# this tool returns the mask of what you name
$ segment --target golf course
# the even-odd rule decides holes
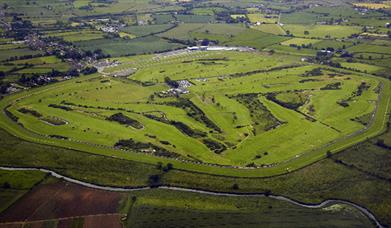
[[[0,0],[0,228],[175,228],[344,227],[391,228],[391,0],[351,0],[107,0]]]
[[[384,79],[340,69],[304,63],[298,57],[255,51],[195,51],[184,50],[170,53],[136,57],[124,57],[110,59],[121,63],[114,66],[106,67],[99,73],[58,83],[9,96],[1,101],[2,115],[1,126],[16,136],[30,141],[125,159],[153,163],[161,161],[168,162],[181,169],[225,175],[244,176],[269,176],[288,172],[309,164],[361,141],[379,134],[385,129],[391,94],[390,82]],[[130,75],[114,77],[113,74],[134,69]]]

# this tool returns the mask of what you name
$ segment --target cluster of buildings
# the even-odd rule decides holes
[[[189,81],[185,80],[181,80],[176,82],[178,83],[178,88],[171,88],[165,91],[161,91],[158,95],[160,96],[158,97],[163,97],[178,96],[182,94],[189,94],[189,91],[190,90],[186,89],[192,85]]]
[[[246,47],[237,47],[219,46],[190,46],[192,47],[187,47],[187,50],[190,51],[255,51],[255,49],[254,48]]]
[[[90,20],[90,24],[95,24],[95,28],[98,30],[100,30],[106,33],[119,33],[122,28],[126,26],[127,25],[120,22],[121,21],[114,20],[107,18],[104,18],[100,19],[95,19],[91,21]]]

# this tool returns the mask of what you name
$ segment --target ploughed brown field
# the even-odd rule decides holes
[[[81,217],[73,218],[68,218],[56,219],[52,220],[23,222],[23,221],[11,223],[6,223],[0,224],[0,228],[19,228],[26,227],[27,224],[29,228],[43,228],[48,227],[48,224],[56,224],[56,228],[67,228],[72,227],[76,224],[82,223],[84,228],[110,227],[111,228],[122,228],[120,220],[122,215],[116,214],[110,215],[97,215]]]
[[[94,227],[103,227],[122,227],[120,221],[121,216],[118,212],[119,204],[124,195],[120,193],[93,189],[62,181],[41,185],[35,188],[28,194],[24,196],[8,209],[0,215],[0,227],[22,227],[23,223],[27,223],[33,227],[45,227],[45,223],[56,222],[59,227],[69,227],[73,224],[80,222],[85,228]]]

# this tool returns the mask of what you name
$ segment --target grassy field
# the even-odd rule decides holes
[[[155,165],[151,165],[114,158],[86,154],[75,151],[22,141],[1,130],[1,135],[0,139],[2,144],[0,151],[2,158],[1,165],[28,166],[46,167],[68,176],[94,183],[122,186],[140,186],[148,184],[149,175],[162,175],[159,183],[187,187],[198,186],[198,188],[219,191],[264,192],[268,191],[274,194],[282,194],[303,202],[312,203],[319,202],[328,198],[336,198],[348,200],[365,206],[375,213],[383,224],[390,224],[389,215],[389,201],[386,196],[389,192],[389,182],[379,179],[379,177],[387,177],[388,173],[387,169],[390,158],[388,151],[375,145],[377,139],[358,145],[349,149],[330,159],[326,159],[297,171],[289,174],[271,178],[235,178],[187,172],[176,169],[164,173]],[[168,204],[162,205],[163,200],[175,207],[181,207],[184,203],[192,207],[180,210],[190,216],[203,210],[198,208],[202,203],[192,204],[207,196],[195,194],[169,193],[159,190],[155,192],[131,194],[121,208],[121,212],[125,213],[129,207],[126,202],[131,203],[132,195],[140,200],[137,207],[157,207],[161,210],[170,208]],[[235,198],[219,197],[215,199],[207,197],[208,202],[220,200],[211,205],[224,207],[232,204],[227,202],[236,202]],[[378,138],[379,139],[386,139],[385,143],[390,146],[389,137],[390,131]],[[208,208],[209,212],[219,212],[218,207]],[[244,206],[246,199],[240,198],[238,203]],[[231,187],[236,183],[239,189],[235,190]],[[334,161],[345,161],[347,165]],[[357,216],[354,221],[357,225]],[[21,177],[20,180],[27,181]],[[261,198],[253,200],[264,200]],[[175,195],[175,199],[170,196]]]
[[[315,39],[298,38],[292,38],[292,39],[285,41],[280,44],[284,45],[288,45],[286,46],[294,45],[299,46],[303,45],[307,45],[311,44],[313,45],[318,43],[322,41],[321,40]]]
[[[273,50],[278,53],[289,54],[289,55],[300,56],[312,56],[316,54],[316,50],[313,49],[303,48],[298,49],[297,47],[293,47],[285,45],[281,45],[278,44],[270,46],[264,50]]]
[[[366,44],[360,44],[348,48],[347,50],[354,53],[368,53],[381,54],[385,54],[390,55],[391,53],[391,47],[389,46],[385,46]]]
[[[156,24],[158,25],[154,25],[136,26],[129,26],[122,29],[122,31],[138,36],[147,36],[147,35],[160,33],[160,32],[168,30],[173,27],[173,25],[167,24]]]
[[[343,68],[351,69],[363,72],[370,73],[376,73],[383,70],[384,68],[378,66],[366,64],[364,63],[354,63],[342,62],[341,64]]]
[[[266,225],[270,227],[289,226],[304,226],[313,224],[319,225],[319,220],[324,221],[324,226],[337,226],[341,225],[350,226],[360,225],[369,226],[373,226],[356,211],[341,205],[336,205],[320,209],[305,209],[267,198],[250,197],[245,199],[241,197],[221,197],[205,196],[193,193],[187,193],[173,192],[162,190],[155,190],[142,193],[130,194],[129,199],[133,198],[135,201],[129,200],[129,209],[126,226],[129,227],[140,227],[161,225],[166,227],[192,224],[192,226],[215,227],[257,227]]]
[[[54,32],[50,32],[45,35],[50,36],[52,36],[62,38],[66,41],[70,42],[85,41],[98,39],[102,39],[104,34],[104,33],[99,31],[93,30],[79,30],[81,31],[76,31],[60,32],[56,31]]]
[[[252,28],[256,30],[258,30],[266,33],[270,33],[276,35],[286,35],[285,31],[282,29],[280,25],[274,24],[263,24],[261,25],[253,26]]]
[[[13,57],[18,57],[32,55],[43,54],[43,52],[38,50],[32,50],[28,48],[17,48],[15,49],[9,49],[5,51],[1,51],[0,54],[0,61],[6,60]]]
[[[214,35],[223,37],[227,37],[231,35],[233,36],[237,35],[246,30],[243,26],[237,25],[232,26],[227,24],[212,24],[192,23],[186,24],[180,24],[175,28],[164,33],[159,35],[161,36],[175,39],[186,40],[194,38],[193,33],[198,33],[206,35]]]
[[[280,170],[289,170],[325,156],[324,150],[335,150],[381,130],[384,126],[384,113],[388,110],[389,86],[388,81],[383,81],[382,99],[379,103],[374,126],[363,134],[355,134],[364,129],[364,125],[350,120],[373,112],[379,95],[375,91],[381,79],[356,74],[338,73],[334,75],[333,71],[325,70],[318,76],[309,77],[305,74],[318,66],[303,66],[298,57],[282,55],[269,55],[265,53],[227,52],[194,52],[181,55],[175,55],[159,59],[149,56],[125,59],[121,57],[122,65],[109,71],[115,71],[132,68],[138,69],[129,79],[109,79],[96,75],[69,81],[40,89],[26,97],[22,94],[2,101],[3,108],[13,100],[12,105],[7,110],[17,117],[24,129],[15,126],[12,131],[38,141],[106,155],[155,163],[161,158],[150,155],[166,156],[196,162],[216,163],[221,165],[248,166],[271,166],[273,169],[264,169],[264,173],[249,169],[242,169],[239,175],[266,175]],[[191,81],[190,93],[179,98],[157,96],[161,91],[169,89],[163,82],[167,76],[173,80],[186,79]],[[294,90],[300,91],[307,100],[298,109],[289,108],[289,102],[277,103],[267,95],[285,93]],[[140,153],[116,150],[113,146],[120,140],[125,140],[129,138],[148,145],[158,151],[152,152],[133,148],[127,148]],[[117,112],[141,124],[142,129],[126,126],[106,119]],[[55,116],[68,124],[53,127],[41,119]],[[202,167],[193,163],[182,163],[181,167],[195,169]],[[19,112],[22,108],[39,112],[41,117],[24,112]],[[364,80],[366,86],[359,95],[353,96],[362,84]],[[173,123],[173,120],[180,121],[188,130]],[[339,106],[339,101],[347,101],[348,107]],[[217,168],[206,166],[199,171],[213,170]],[[231,169],[221,169],[222,173],[232,173]],[[143,87],[136,82],[151,84]],[[333,88],[333,84],[339,84],[341,88]],[[176,165],[181,163],[171,160]]]
[[[167,227],[192,224],[196,226],[213,227],[257,227],[261,224],[276,227],[283,225],[298,226],[318,224],[320,219],[322,225],[329,226],[362,226],[371,227],[372,223],[362,214],[354,208],[341,204],[327,205],[323,208],[315,209],[305,208],[267,197],[224,197],[156,189],[129,193],[107,192],[84,187],[51,178],[49,178],[14,204],[0,216],[2,222],[23,222],[27,225],[61,227],[67,224],[76,227],[94,227],[100,225],[115,227],[124,227],[147,227],[163,226]],[[39,175],[39,173],[16,172],[11,175],[17,175],[20,181],[26,181],[34,175]],[[71,207],[74,203],[79,203],[78,207]],[[61,210],[52,210],[52,208],[64,208]],[[95,207],[96,203],[100,203],[101,207]],[[4,190],[0,189],[0,193],[4,193]]]
[[[88,41],[75,42],[77,43],[75,44],[85,50],[89,50],[93,51],[100,48],[103,52],[112,56],[131,55],[147,53],[161,52],[182,47],[182,45],[168,42],[168,41],[155,36],[149,36],[147,37],[137,38],[132,40],[116,39],[100,39]]]
[[[137,0],[0,0],[1,27],[0,32],[0,166],[42,167],[79,180],[102,185],[136,187],[165,185],[225,192],[281,195],[304,203],[317,204],[328,199],[346,200],[367,208],[386,227],[391,225],[390,125],[391,97],[391,43],[388,39],[391,1],[365,2],[327,1],[252,1],[222,0],[204,1],[170,0],[153,1]],[[365,216],[348,206],[334,205],[319,209],[306,209],[267,197],[222,197],[157,189],[126,193],[98,191],[51,178],[40,172],[22,172],[0,171],[0,221],[23,221],[23,227],[190,227],[370,227],[374,225]],[[243,46],[239,51],[193,51],[189,46]],[[87,67],[95,66],[99,72],[87,76],[82,72]],[[67,71],[78,69],[81,76],[69,79]],[[59,75],[45,81],[52,71],[60,71]],[[329,49],[328,56],[321,56],[321,49]],[[108,56],[90,53],[99,49]],[[25,34],[38,34],[32,41]],[[51,40],[62,43],[45,46]]]
[[[276,23],[278,19],[278,15],[274,15],[256,14],[247,14],[248,19],[249,17],[250,22],[255,23],[260,22],[258,23],[274,24]]]
[[[353,34],[361,33],[361,29],[360,27],[348,26],[326,25],[310,25],[288,24],[283,26],[283,29],[288,33],[292,34],[297,37],[316,38],[323,38],[327,37],[332,38],[343,38],[348,37]],[[306,30],[309,33],[305,33]]]
[[[277,36],[272,34],[259,31],[252,29],[245,28],[244,26],[237,25],[233,26],[228,24],[180,24],[179,26],[162,34],[159,34],[159,36],[165,37],[173,39],[186,40],[193,40],[208,39],[216,42],[220,45],[235,46],[246,46],[256,48],[260,50],[268,46],[279,42],[288,39],[288,38],[281,36]]]
[[[214,22],[215,20],[216,19],[212,16],[208,15],[183,15],[177,14],[179,15],[175,15],[175,18],[179,21],[185,23],[205,23]]]

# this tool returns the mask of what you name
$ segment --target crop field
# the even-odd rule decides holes
[[[255,23],[259,22],[260,23],[273,24],[277,22],[278,20],[278,15],[274,15],[256,14],[247,14],[248,19],[249,17],[250,22]]]
[[[81,149],[100,154],[104,150],[102,154],[129,159],[143,159],[148,162],[155,162],[158,157],[166,158],[177,165],[180,160],[185,168],[190,163],[209,163],[228,166],[253,167],[272,167],[302,158],[310,160],[317,156],[324,156],[326,148],[334,148],[366,135],[383,129],[385,114],[388,109],[387,103],[390,98],[390,85],[388,81],[372,77],[301,62],[299,57],[258,52],[212,51],[182,51],[172,55],[162,54],[117,58],[122,63],[116,67],[107,68],[102,75],[93,75],[71,80],[36,90],[28,95],[19,94],[1,102],[2,108],[7,110],[2,117],[16,133],[40,142]],[[170,95],[170,81],[187,81],[186,93],[174,96]],[[105,75],[127,69],[136,69],[128,78],[113,78]],[[356,120],[367,115],[371,116],[365,124]]]
[[[28,221],[47,220],[59,218],[80,217],[91,215],[95,215],[116,214],[121,200],[123,196],[121,193],[96,190],[65,182],[52,179],[43,184],[39,185],[0,216],[0,222],[4,223],[7,222]],[[34,210],[35,208],[39,208],[39,210]]]
[[[390,4],[380,3],[353,3],[353,5],[357,7],[361,7],[371,9],[379,9],[390,8],[391,6]]]

